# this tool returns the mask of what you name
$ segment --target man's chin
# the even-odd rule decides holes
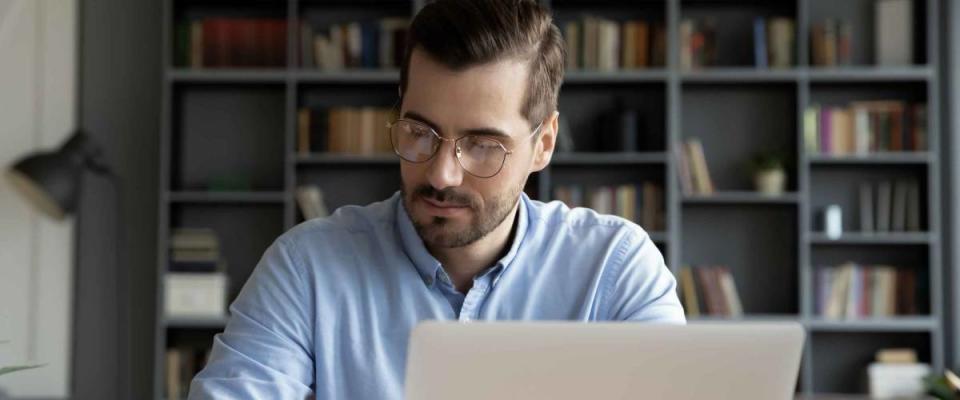
[[[464,224],[446,219],[433,217],[422,220],[424,223],[418,224],[418,232],[424,242],[428,247],[443,248],[450,248],[461,247],[474,240],[467,239],[470,229],[469,224]]]

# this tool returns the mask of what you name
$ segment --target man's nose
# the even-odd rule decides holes
[[[450,187],[457,187],[461,185],[464,172],[457,158],[455,149],[456,145],[453,141],[443,141],[440,145],[437,153],[427,169],[427,177],[430,184],[436,189],[441,190]]]

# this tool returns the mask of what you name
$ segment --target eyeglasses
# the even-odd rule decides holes
[[[481,178],[489,178],[498,174],[503,167],[507,156],[514,153],[497,140],[481,135],[468,135],[453,139],[443,138],[431,127],[418,121],[401,118],[392,123],[386,124],[390,132],[391,140],[395,153],[403,160],[413,163],[422,163],[430,160],[435,156],[443,141],[450,141],[454,143],[456,157],[461,167],[471,175]],[[526,138],[531,137],[539,131],[543,124],[542,121]]]

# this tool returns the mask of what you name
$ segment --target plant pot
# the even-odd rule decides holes
[[[785,190],[786,176],[784,169],[771,169],[769,170],[763,170],[755,172],[754,177],[754,182],[756,190],[763,195],[774,196],[778,196],[783,194]]]

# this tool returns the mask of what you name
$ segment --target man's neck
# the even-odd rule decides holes
[[[439,261],[451,279],[456,289],[462,293],[466,293],[472,286],[474,277],[482,271],[490,267],[507,252],[515,235],[514,231],[517,225],[517,217],[519,206],[519,202],[499,226],[482,238],[471,244],[466,246],[455,248],[428,249],[433,256]]]

